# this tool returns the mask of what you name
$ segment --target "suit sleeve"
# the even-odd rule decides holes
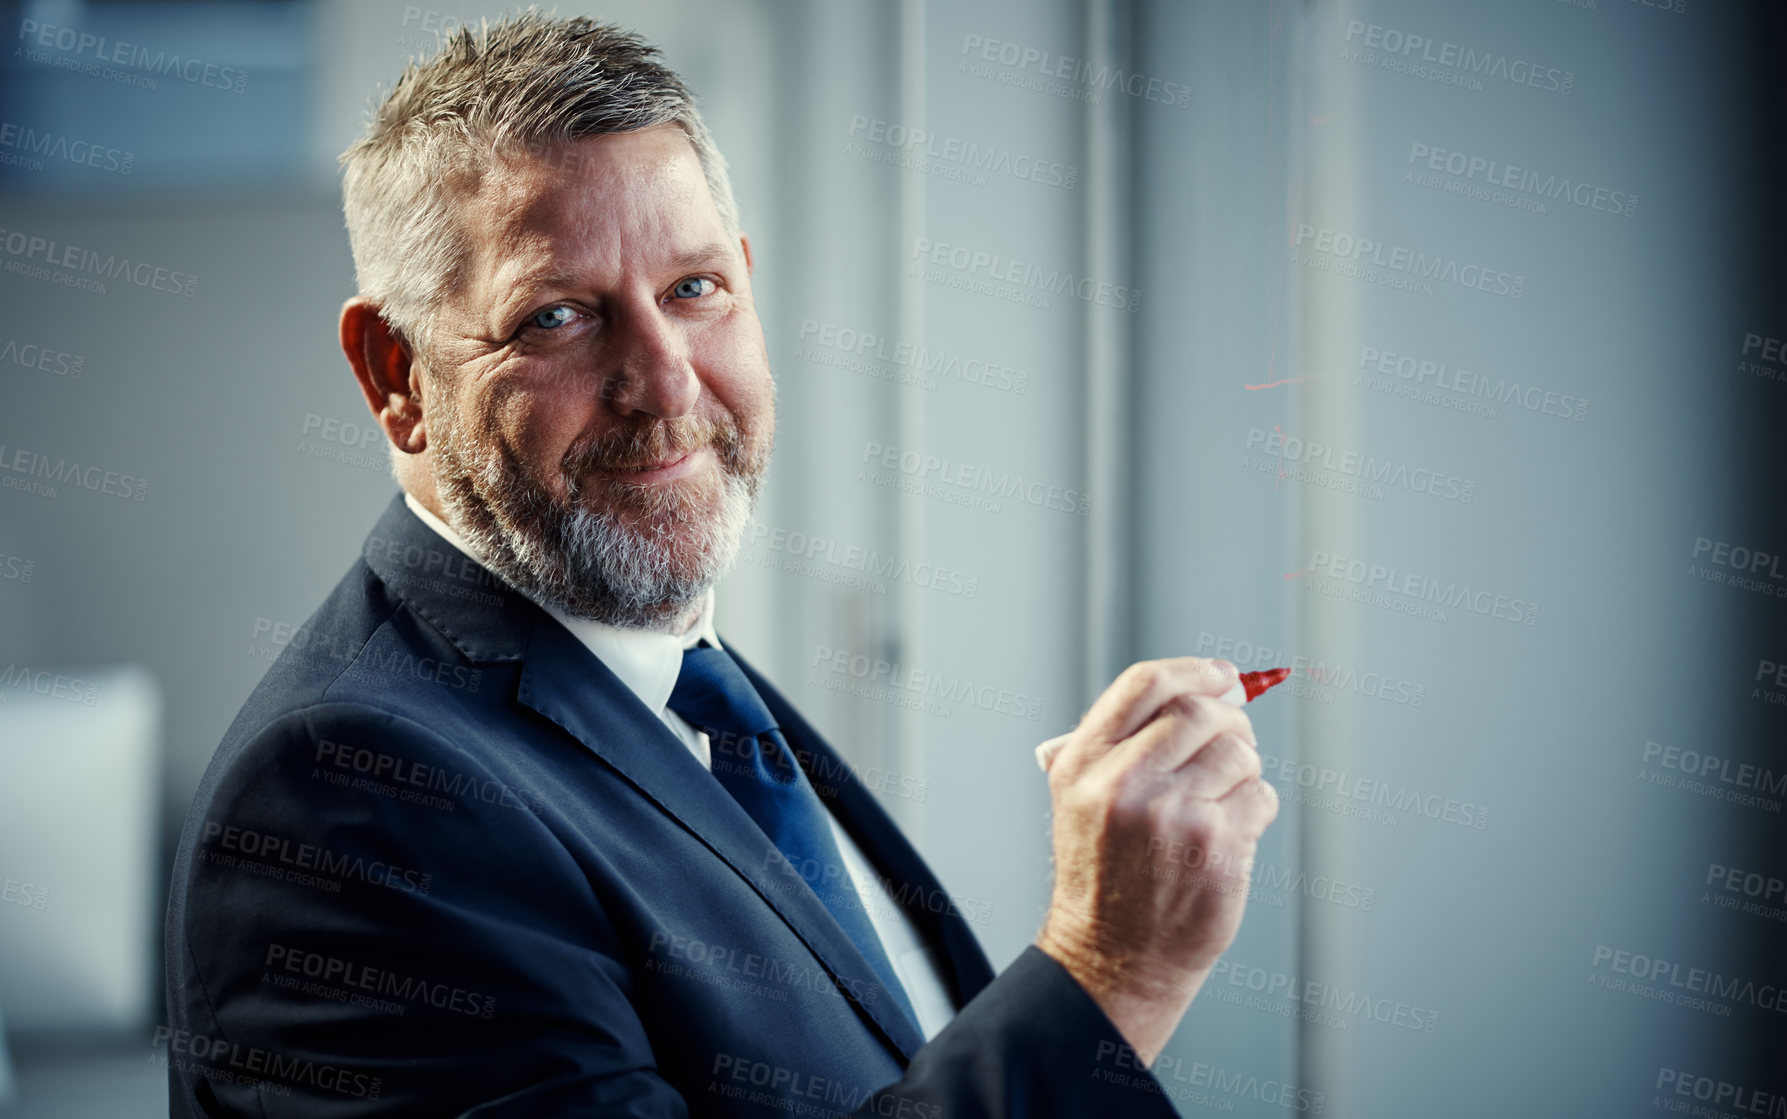
[[[972,1000],[917,1055],[901,1080],[876,1094],[854,1114],[861,1116],[901,1116],[913,1119],[989,1119],[1007,1117],[1076,1119],[1096,1115],[1170,1119],[1177,1114],[1166,1100],[1160,1083],[1148,1072],[1097,1003],[1057,961],[1032,945]]]
[[[530,804],[531,790],[508,788],[472,757],[414,722],[380,711],[334,704],[288,714],[255,736],[199,791],[178,856],[168,929],[169,1021],[155,1033],[169,1072],[173,1116],[473,1116],[620,1116],[671,1119],[689,1114],[684,1100],[658,1075],[649,1040],[629,1000],[631,981],[617,937],[585,875]]]
[[[661,1074],[636,1006],[628,953],[585,872],[532,805],[537,790],[509,787],[473,756],[417,722],[361,705],[327,704],[284,715],[250,738],[200,787],[178,855],[168,923],[169,1018],[156,1032],[157,1053],[169,1066],[174,1117],[464,1116],[487,1119],[553,1116],[677,1119],[712,1106],[684,1099]],[[1096,1003],[1047,955],[1032,947],[980,993],[915,1059],[901,1079],[869,1097],[857,1114],[925,1119],[1174,1114]]]

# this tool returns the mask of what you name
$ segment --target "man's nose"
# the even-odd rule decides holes
[[[620,416],[642,413],[666,419],[693,412],[700,393],[700,384],[689,358],[688,347],[679,326],[656,307],[626,315],[618,330],[618,368],[608,382],[607,393],[610,409]]]

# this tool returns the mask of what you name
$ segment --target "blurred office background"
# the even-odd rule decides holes
[[[782,411],[777,458],[751,540],[718,600],[727,638],[751,653],[854,761],[958,897],[998,966],[1030,942],[1049,896],[1047,791],[1030,758],[1130,660],[1195,652],[1299,671],[1251,712],[1285,807],[1262,849],[1246,925],[1156,1070],[1184,1114],[1371,1116],[1763,1112],[1787,1086],[1781,988],[1787,981],[1787,571],[1780,454],[1787,397],[1781,9],[1737,0],[977,0],[973,3],[623,0],[558,5],[637,27],[699,92],[743,206]],[[502,7],[351,0],[38,1],[0,9],[0,709],[0,1115],[165,1115],[159,952],[167,862],[197,780],[230,719],[291,634],[346,569],[396,484],[333,337],[338,306],[354,289],[334,166],[376,93],[441,32]],[[94,276],[93,260],[130,260],[124,275]],[[922,672],[944,695],[902,689]]]

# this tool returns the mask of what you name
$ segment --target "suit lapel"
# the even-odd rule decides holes
[[[860,1012],[895,1050],[909,1062],[925,1041],[890,999],[860,1000],[853,993],[880,987],[880,979],[804,879],[787,871],[779,852],[744,810],[655,715],[646,709],[608,668],[559,623],[539,611],[523,662],[517,700],[561,726],[702,842],[753,888],[813,953]]]
[[[866,1006],[853,992],[876,989],[881,981],[805,881],[784,871],[777,850],[749,816],[662,722],[593,654],[551,616],[485,569],[467,559],[417,517],[397,495],[363,545],[363,559],[374,574],[418,615],[432,624],[473,663],[521,662],[518,702],[554,721],[702,842],[755,890],[812,952],[873,1029],[909,1062],[923,1044],[922,1035],[887,999]],[[827,804],[879,871],[918,890],[941,890],[892,821],[816,733],[768,683],[740,660],[796,748],[827,759],[842,779],[827,777]],[[921,930],[950,953],[958,1000],[966,1002],[992,975],[965,923],[907,906]]]
[[[877,870],[894,884],[895,892],[906,899],[903,907],[927,943],[942,946],[949,963],[951,992],[959,1006],[964,1005],[993,979],[993,969],[974,935],[933,873],[872,793],[856,777],[854,771],[782,695],[729,645],[734,657],[775,716],[827,806]]]

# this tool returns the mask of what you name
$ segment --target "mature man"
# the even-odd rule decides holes
[[[960,913],[891,820],[801,716],[713,631],[713,585],[736,551],[771,450],[775,399],[750,284],[751,259],[720,159],[682,83],[644,42],[607,25],[530,15],[452,37],[432,60],[410,67],[345,160],[345,207],[360,289],[341,315],[341,345],[390,444],[402,489],[340,584],[268,674],[227,734],[197,794],[177,856],[167,928],[168,1047],[173,1115],[651,1116],[846,1113],[907,1116],[1172,1114],[1146,1070],[1239,924],[1254,843],[1276,812],[1245,713],[1217,697],[1235,681],[1232,664],[1186,659],[1133,666],[1096,702],[1050,770],[1057,883],[1038,941],[996,978]]]

